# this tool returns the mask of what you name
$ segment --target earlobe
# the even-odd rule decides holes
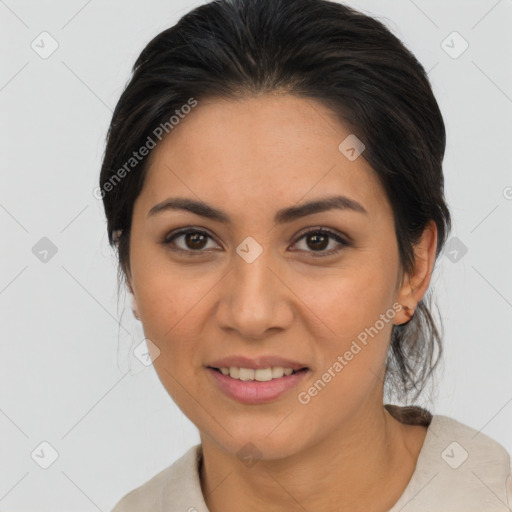
[[[414,272],[412,276],[407,275],[397,297],[397,301],[403,308],[396,316],[395,325],[401,325],[410,321],[414,315],[417,305],[421,300],[425,294],[429,286],[436,256],[437,242],[437,226],[432,219],[425,228],[421,239],[418,244],[414,246],[415,261]]]
[[[140,317],[137,302],[130,282],[128,280],[127,284],[129,292],[132,298],[132,310],[134,317],[138,320],[140,320]]]
[[[413,307],[409,307],[406,305],[402,305],[402,307],[404,311],[407,318],[405,321],[406,322],[402,322],[398,325],[403,325],[408,323],[413,317],[415,313],[415,308]]]
[[[137,303],[135,297],[132,292],[132,310],[134,317],[138,320],[140,320],[140,318]]]
[[[394,325],[403,325],[409,322],[413,317],[415,313],[417,303],[421,298],[416,301],[414,295],[412,287],[410,283],[408,285],[404,285],[398,298],[398,302],[400,307],[399,311],[395,314]]]

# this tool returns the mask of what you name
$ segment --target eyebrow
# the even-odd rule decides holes
[[[288,223],[306,216],[335,209],[352,211],[368,215],[367,210],[358,202],[345,196],[332,196],[301,204],[297,206],[288,207],[280,210],[275,214],[274,221],[277,224],[281,224]],[[202,201],[194,200],[187,198],[176,197],[169,198],[157,204],[150,209],[148,213],[148,218],[162,212],[173,210],[184,210],[195,214],[228,225],[232,223],[227,213],[208,204]]]

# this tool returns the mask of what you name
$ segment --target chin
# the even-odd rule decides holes
[[[281,420],[268,422],[263,424],[255,425],[251,428],[247,423],[238,425],[239,431],[233,429],[227,424],[222,425],[231,436],[222,430],[222,439],[209,435],[223,450],[238,458],[245,463],[245,460],[279,460],[294,455],[306,446],[307,440],[297,438],[299,432],[295,433],[279,425]]]

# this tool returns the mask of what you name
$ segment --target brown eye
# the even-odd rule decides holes
[[[200,254],[206,252],[207,244],[209,239],[213,240],[212,237],[205,232],[194,229],[185,229],[166,237],[163,241],[162,244],[171,246],[172,249],[179,252],[188,253],[192,255]],[[179,239],[180,243],[176,243]]]
[[[349,242],[345,240],[338,234],[324,228],[318,228],[303,234],[293,246],[304,240],[305,244],[305,248],[299,248],[300,252],[305,252],[315,257],[329,256],[339,253],[341,248],[350,246]],[[208,247],[208,240],[214,240],[208,233],[197,229],[183,229],[166,237],[162,242],[163,245],[170,246],[171,250],[191,256],[197,256],[209,252],[207,249],[212,249],[216,247]],[[331,243],[333,247],[327,250]]]
[[[309,247],[315,250],[323,250],[328,246],[329,242],[329,236],[322,234],[317,233],[307,234],[306,237],[307,243]]]
[[[297,245],[300,241],[304,240],[305,248],[298,248],[302,251],[311,253],[311,256],[317,257],[328,256],[338,253],[342,248],[350,245],[349,243],[336,233],[325,229],[315,229],[303,234],[294,245]],[[331,242],[336,242],[330,250],[325,250]]]
[[[200,233],[188,233],[184,235],[185,245],[189,248],[196,250],[204,248],[207,238],[204,234]]]

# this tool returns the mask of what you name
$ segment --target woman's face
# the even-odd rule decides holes
[[[160,379],[174,401],[203,434],[234,455],[250,441],[267,459],[280,458],[313,445],[358,418],[368,417],[382,406],[382,382],[392,326],[408,320],[400,306],[400,271],[392,210],[373,171],[349,141],[338,147],[352,132],[337,122],[328,109],[314,101],[288,96],[269,95],[240,101],[203,101],[151,152],[147,180],[134,206],[130,252],[131,285],[145,335],[161,351],[153,362]],[[210,368],[223,358],[240,356],[252,360],[239,367],[281,366],[258,358],[285,358],[308,370],[267,382],[236,380]],[[196,213],[180,208],[165,208],[150,214],[153,207],[172,198],[205,203]],[[299,209],[304,204],[343,196],[359,207],[344,207]],[[222,212],[224,222],[208,214],[212,211]],[[181,234],[170,240],[174,233],[188,228],[192,234]],[[269,374],[263,370],[258,377],[269,378]]]

